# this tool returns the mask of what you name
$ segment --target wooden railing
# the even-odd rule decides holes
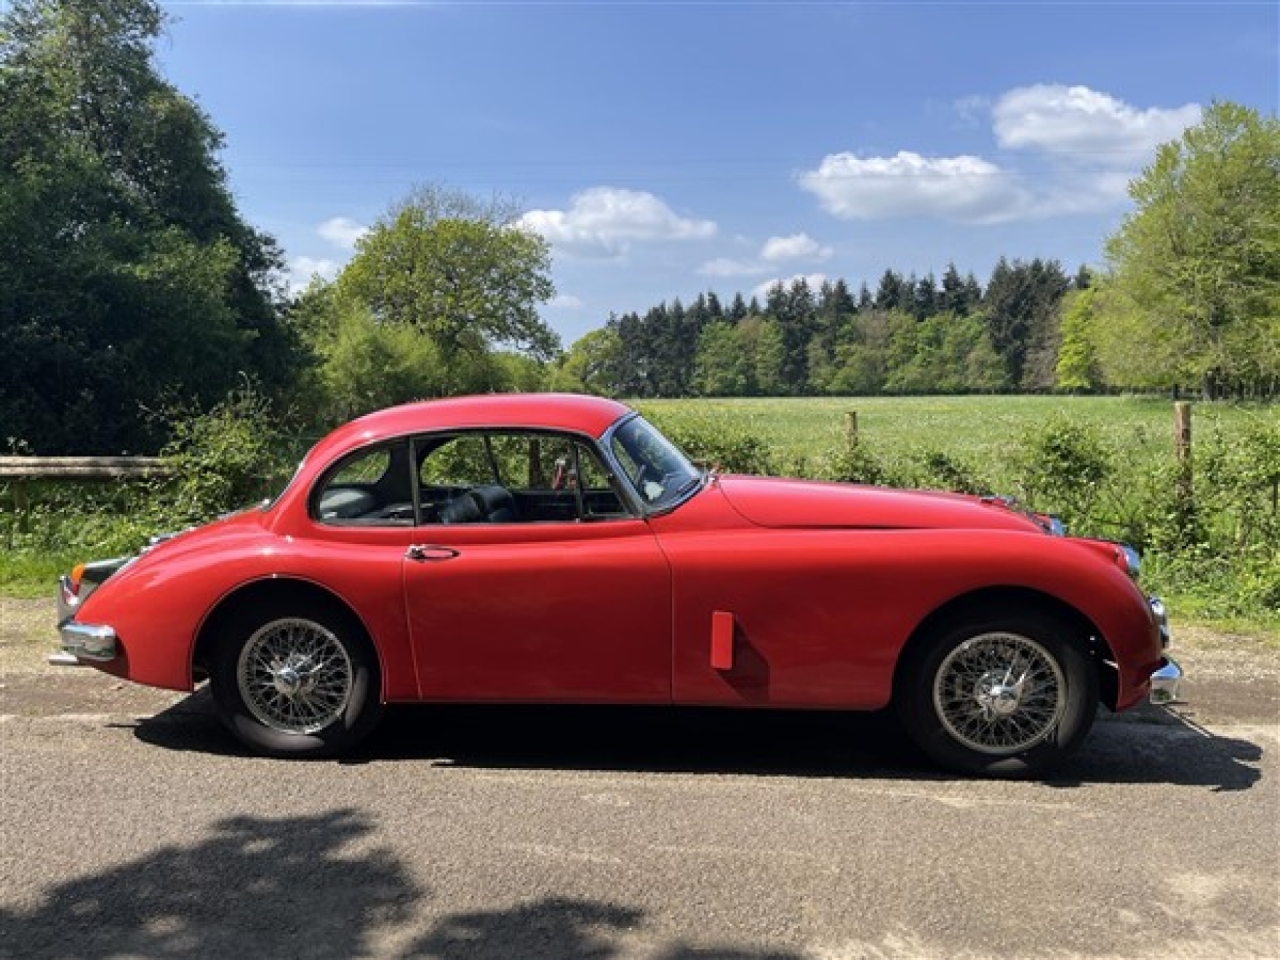
[[[56,457],[2,456],[0,460],[0,481],[10,485],[15,510],[21,525],[29,508],[27,485],[33,481],[102,481],[143,479],[167,475],[171,470],[163,458],[127,456],[107,457]]]

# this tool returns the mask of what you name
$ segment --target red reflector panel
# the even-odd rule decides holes
[[[732,612],[714,611],[712,615],[711,650],[711,665],[713,669],[725,671],[733,670],[735,621]]]

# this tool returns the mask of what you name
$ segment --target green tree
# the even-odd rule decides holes
[[[549,383],[551,388],[558,391],[581,392],[603,395],[612,395],[618,392],[615,385],[621,346],[617,333],[609,326],[589,332],[574,342],[553,371]]]
[[[695,387],[701,396],[745,396],[751,392],[752,374],[750,359],[747,355],[737,325],[724,321],[716,321],[707,325],[700,336],[695,364]]]
[[[1047,386],[1056,347],[1058,304],[1069,287],[1069,282],[1057,261],[1034,259],[1029,263],[1017,260],[1011,264],[1002,256],[994,268],[983,298],[982,309],[987,321],[989,337],[992,345],[1005,364],[1006,382],[1010,388]],[[1028,370],[1028,359],[1035,361]]]
[[[1058,389],[1073,392],[1091,391],[1099,385],[1099,374],[1093,338],[1094,304],[1097,288],[1091,286],[1076,289],[1064,299],[1060,329],[1061,341],[1056,366],[1056,385]]]
[[[557,336],[540,318],[536,309],[555,294],[550,275],[550,254],[546,240],[517,225],[518,209],[506,200],[480,201],[464,193],[430,186],[416,189],[390,209],[358,243],[355,255],[336,280],[339,297],[364,305],[378,322],[415,329],[433,342],[451,371],[481,360],[498,345],[521,349],[540,359],[550,359],[560,350]]]
[[[320,351],[320,375],[326,400],[325,419],[334,424],[383,407],[444,394],[447,383],[457,382],[446,371],[440,350],[434,342],[411,327],[380,322],[362,305],[344,301]],[[474,375],[474,367],[468,367],[468,372]]]
[[[771,318],[752,314],[739,324],[739,333],[750,361],[751,380],[753,384],[752,394],[762,396],[783,396],[786,392],[786,383],[784,379],[785,343],[782,331],[777,321]]]
[[[1197,386],[1209,398],[1227,395],[1272,394],[1280,387],[1280,261],[1280,120],[1233,103],[1217,102],[1178,140],[1159,147],[1154,163],[1129,185],[1135,208],[1105,247],[1113,274],[1099,306],[1099,355],[1108,381],[1117,385],[1154,387]]]
[[[201,110],[158,75],[152,51],[166,17],[154,0],[15,0],[0,16],[0,291],[0,332],[7,358],[0,368],[0,423],[40,453],[101,453],[157,449],[166,438],[163,421],[138,414],[177,403],[207,409],[239,382],[242,371],[268,388],[281,389],[291,383],[295,346],[279,320],[278,251],[272,241],[240,220],[216,156],[222,137]]]

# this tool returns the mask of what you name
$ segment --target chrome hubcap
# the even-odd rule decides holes
[[[1049,736],[1062,718],[1066,703],[1066,683],[1058,661],[1042,645],[1027,637],[1009,633],[991,633],[975,636],[961,644],[944,659],[933,681],[933,703],[938,716],[949,734],[966,747],[987,754],[1013,754],[1029,748]]]
[[[353,683],[353,668],[345,649],[334,633],[316,622],[299,618],[275,620],[256,630],[241,651],[237,673],[240,694],[245,704],[257,720],[274,729],[297,734],[315,733],[330,725],[342,715],[349,701]]]

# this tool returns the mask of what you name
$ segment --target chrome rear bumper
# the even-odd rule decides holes
[[[55,665],[77,665],[80,661],[105,662],[115,659],[117,652],[117,637],[113,628],[104,625],[84,624],[73,621],[66,621],[60,626],[61,652],[50,657],[49,662]],[[67,660],[68,655],[75,660],[74,664]]]

